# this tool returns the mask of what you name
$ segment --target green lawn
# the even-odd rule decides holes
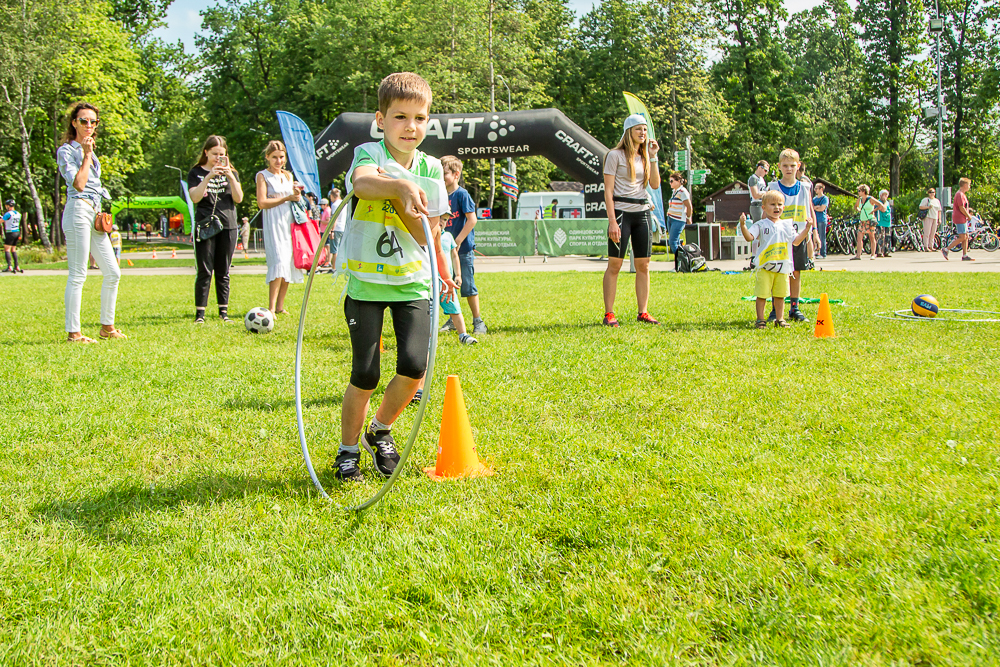
[[[636,323],[630,275],[622,273],[618,331],[601,327],[600,273],[509,274],[477,276],[490,333],[473,349],[443,335],[431,409],[407,469],[391,495],[364,515],[351,515],[316,497],[298,451],[293,396],[294,341],[302,286],[291,288],[290,311],[270,336],[249,335],[240,324],[193,326],[190,277],[126,277],[121,284],[117,322],[131,340],[86,346],[62,344],[63,277],[2,280],[9,319],[0,330],[4,358],[0,384],[0,665],[604,665],[979,665],[1000,663],[999,444],[1000,326],[873,320],[871,312],[905,307],[917,293],[933,293],[945,307],[996,309],[998,277],[988,274],[808,274],[804,294],[845,299],[833,312],[839,338],[815,341],[810,326],[752,331],[752,276],[653,274],[652,313],[664,322],[658,329]],[[314,292],[307,339],[306,420],[315,459],[336,501],[357,502],[378,490],[376,478],[341,489],[329,469],[339,437],[339,405],[349,374],[350,350],[336,286],[326,277]],[[498,470],[495,477],[439,484],[418,471],[433,462],[446,373],[460,374],[479,451]],[[262,276],[235,276],[231,302],[235,314],[267,302]],[[91,277],[84,293],[84,333],[96,334],[100,280]],[[394,343],[387,324],[383,379],[392,372]],[[410,427],[411,408],[396,426],[399,442]]]
[[[127,252],[121,255],[121,266],[125,268],[134,268],[195,267],[194,258],[184,258],[170,259],[169,249],[157,259],[133,259]],[[27,270],[65,270],[69,267],[66,261],[36,264],[23,264]],[[266,265],[266,259],[262,256],[244,258],[238,255],[233,260],[233,265],[237,266],[254,265]],[[133,266],[129,267],[127,260],[132,261]]]

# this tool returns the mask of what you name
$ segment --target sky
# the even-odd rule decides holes
[[[212,2],[203,0],[174,0],[167,12],[166,19],[167,26],[156,31],[156,35],[171,43],[175,42],[179,39],[183,41],[186,51],[194,52],[194,36],[201,26],[201,18],[198,12]],[[822,0],[785,0],[785,5],[790,14],[821,4]],[[579,15],[586,13],[595,4],[595,0],[569,0],[569,6]]]

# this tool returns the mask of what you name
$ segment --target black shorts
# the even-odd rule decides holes
[[[793,245],[792,255],[793,257],[793,267],[795,271],[802,271],[807,269],[807,260],[808,262],[806,247],[807,240],[805,240],[798,245]]]
[[[362,390],[375,390],[380,378],[380,360],[379,341],[382,333],[385,309],[389,308],[392,317],[397,347],[396,373],[412,379],[421,379],[425,373],[429,348],[430,328],[430,303],[428,299],[396,302],[380,302],[358,301],[347,295],[344,305],[345,318],[349,329],[352,347],[352,369],[350,383]]]
[[[608,248],[608,256],[623,259],[627,256],[629,241],[632,243],[633,255],[636,259],[651,257],[651,217],[649,211],[629,212],[616,210],[615,215],[621,230],[621,238],[617,245],[609,237]]]
[[[17,245],[19,238],[19,232],[5,232],[3,244],[7,246],[13,246]]]

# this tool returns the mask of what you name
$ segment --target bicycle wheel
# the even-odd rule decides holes
[[[1000,248],[1000,236],[991,231],[986,231],[982,236],[983,239],[982,244],[983,249],[989,252],[993,252]]]

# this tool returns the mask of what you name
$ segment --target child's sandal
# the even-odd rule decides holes
[[[756,329],[765,329],[767,324],[766,320],[757,320],[755,326]]]
[[[786,328],[790,327],[786,320],[782,319],[775,321],[775,327],[778,328]]]

